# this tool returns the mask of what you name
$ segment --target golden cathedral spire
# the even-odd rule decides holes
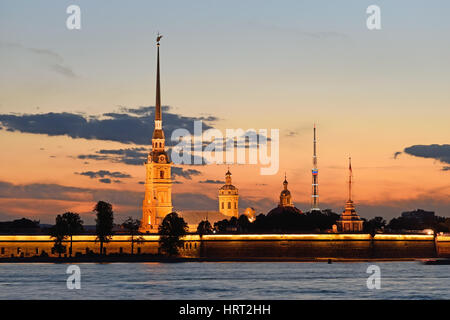
[[[158,228],[165,216],[173,211],[171,193],[172,189],[171,168],[172,164],[169,156],[165,150],[165,139],[162,127],[161,97],[160,94],[160,70],[159,49],[162,36],[158,34],[156,44],[157,50],[156,94],[155,115],[155,126],[152,138],[152,145],[151,152],[149,152],[146,164],[146,169],[145,192],[143,204],[143,215],[140,232],[153,233],[158,232]]]
[[[160,87],[160,65],[159,54],[160,40],[163,36],[158,33],[157,38],[157,63],[156,84],[156,91],[155,112],[155,121],[160,121],[162,120],[161,115],[161,108]]]
[[[155,140],[156,138],[156,143],[152,143],[152,150],[164,150],[165,145],[164,136],[164,132],[162,128],[162,114],[161,110],[160,75],[160,59],[159,55],[160,41],[163,36],[158,33],[157,40],[157,61],[156,84],[156,88],[155,111],[155,118],[154,123],[155,125],[152,139]]]

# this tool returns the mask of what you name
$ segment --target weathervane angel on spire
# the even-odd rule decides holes
[[[159,34],[159,33],[158,31],[156,42],[157,41],[158,46],[160,41],[160,40],[163,36]]]

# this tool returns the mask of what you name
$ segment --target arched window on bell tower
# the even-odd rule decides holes
[[[160,178],[163,179],[164,177],[164,172],[162,169],[160,172]]]

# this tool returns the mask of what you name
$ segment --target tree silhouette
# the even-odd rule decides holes
[[[69,256],[73,255],[72,254],[72,241],[73,235],[79,234],[79,233],[83,232],[84,228],[83,227],[83,222],[80,217],[78,213],[67,212],[62,215],[62,219],[63,219],[66,225],[67,230],[67,234],[70,238]]]
[[[364,220],[363,227],[364,232],[367,232],[371,234],[372,236],[376,234],[378,230],[379,231],[380,231],[384,229],[386,225],[386,220],[385,220],[381,217],[379,216],[372,219],[365,221]]]
[[[208,220],[204,220],[199,223],[197,228],[197,232],[199,235],[210,234],[212,233],[213,229],[209,221]]]
[[[68,229],[66,221],[65,221],[61,215],[57,215],[56,219],[55,220],[55,225],[50,228],[49,233],[52,238],[54,238],[54,243],[53,250],[57,252],[59,257],[61,257],[62,253],[66,253],[66,246],[63,245],[63,241],[67,238],[68,234]]]
[[[238,219],[238,231],[242,233],[248,232],[249,228],[251,227],[251,223],[246,215],[241,215]]]
[[[131,236],[131,253],[133,256],[134,252],[134,243],[140,243],[144,240],[142,236],[140,236],[135,239],[135,237],[138,233],[138,232],[141,222],[139,219],[134,219],[130,216],[122,223],[122,227],[126,229],[127,229]]]
[[[185,236],[188,230],[187,224],[182,217],[178,216],[177,212],[172,212],[165,217],[160,225],[158,230],[160,235],[159,246],[161,251],[169,256],[178,255],[178,249],[184,246],[184,242],[181,237]]]
[[[103,201],[99,201],[94,208],[94,213],[95,211],[97,216],[96,221],[96,231],[97,239],[100,243],[100,254],[104,253],[103,247],[104,243],[108,243],[111,238],[113,233],[112,231],[113,227],[113,218],[114,220],[113,214],[112,205],[108,203]]]
[[[323,232],[332,228],[340,216],[328,209],[322,210],[321,212],[317,211],[303,213],[295,207],[277,207],[270,211],[267,215],[259,214],[253,222],[250,222],[245,215],[241,215],[238,219],[234,217],[215,222],[214,227],[217,233],[231,233],[235,232],[242,233],[270,233],[277,232],[281,233],[308,232]]]

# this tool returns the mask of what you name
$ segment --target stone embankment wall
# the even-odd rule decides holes
[[[180,250],[181,257],[191,257],[215,259],[270,259],[277,260],[288,259],[292,260],[314,258],[375,259],[450,257],[450,236],[410,235],[377,235],[373,237],[367,234],[302,234],[290,235],[274,234],[272,235],[208,235],[201,237],[197,235],[188,235],[185,239],[184,248]],[[26,236],[22,235],[0,235],[0,257],[28,257],[40,255],[44,252],[50,256],[58,256],[52,249],[54,243],[49,236],[35,235]],[[80,254],[86,254],[90,252],[99,253],[100,243],[95,240],[95,236],[80,235],[73,237],[73,255]],[[123,235],[116,235],[107,243],[103,245],[107,254],[131,253],[131,236]],[[142,242],[134,243],[134,254],[158,254],[158,235],[145,235]],[[64,244],[69,248],[69,241]]]

